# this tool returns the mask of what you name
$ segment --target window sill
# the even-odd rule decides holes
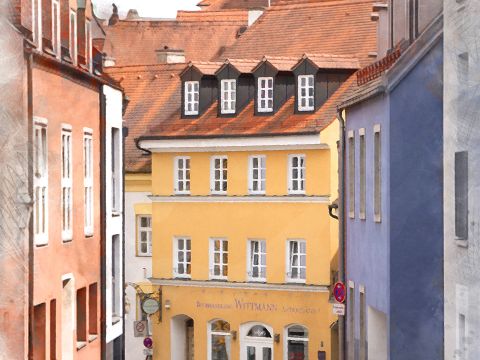
[[[88,342],[90,343],[94,341],[98,338],[98,335],[96,334],[90,334],[88,337]]]
[[[379,223],[381,223],[381,216],[377,215],[375,215],[374,220],[374,222]]]
[[[220,282],[228,282],[228,278],[210,278],[209,281]]]
[[[73,238],[62,238],[62,242],[65,244],[71,243],[73,240]]]
[[[191,276],[184,276],[174,275],[174,279],[177,280],[184,280],[186,281],[191,280]]]
[[[152,254],[137,254],[136,257],[140,257],[145,258],[152,257]]]
[[[455,239],[455,242],[458,247],[467,248],[468,248],[468,240],[464,239]]]
[[[85,341],[77,341],[76,346],[77,351],[78,351],[86,347],[87,346],[87,342]]]
[[[112,217],[117,217],[121,216],[122,213],[120,211],[114,210],[112,212]]]
[[[302,285],[306,284],[306,280],[299,280],[291,279],[287,279],[286,282],[288,284],[298,284]]]
[[[84,235],[86,239],[87,238],[91,238],[94,237],[93,231],[92,233],[87,233],[86,231]]]
[[[175,192],[174,195],[177,196],[189,196],[192,194],[189,192],[184,192],[186,193],[179,192]]]
[[[112,325],[115,325],[119,323],[121,319],[121,317],[115,315],[113,316],[112,317]]]

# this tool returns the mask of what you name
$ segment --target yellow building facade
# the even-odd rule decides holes
[[[151,209],[152,223],[152,283],[161,300],[161,311],[152,317],[154,359],[244,360],[275,359],[331,359],[336,353],[335,321],[330,292],[338,247],[338,223],[329,216],[328,207],[337,197],[337,154],[338,124],[336,120],[319,134],[304,136],[250,139],[164,140],[147,140],[139,142],[142,147],[152,151],[151,204],[135,204],[135,212],[144,213]],[[138,179],[131,179],[131,191],[137,186],[143,189]]]

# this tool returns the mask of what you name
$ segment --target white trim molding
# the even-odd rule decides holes
[[[163,202],[184,203],[263,203],[261,202],[270,203],[315,203],[330,204],[330,195],[320,196],[294,196],[290,195],[286,196],[157,196],[153,195],[148,197],[152,202],[159,203]]]
[[[302,150],[329,149],[328,144],[321,143],[320,134],[310,134],[312,135],[255,136],[250,136],[230,138],[214,138],[172,139],[140,139],[139,146],[150,151],[162,153],[179,152],[202,152],[229,151],[249,151],[282,150]]]

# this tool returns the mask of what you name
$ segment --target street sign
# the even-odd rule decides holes
[[[147,321],[134,321],[134,337],[145,337],[148,335],[147,332],[147,328],[148,326]]]
[[[333,290],[333,294],[337,302],[342,303],[345,301],[346,293],[346,289],[344,284],[340,282],[337,282],[334,286]]]
[[[146,337],[143,342],[144,346],[149,349],[151,349],[153,346],[153,341],[150,337]]]
[[[345,304],[340,303],[337,303],[333,304],[333,314],[335,315],[344,316],[345,314]]]
[[[145,313],[149,315],[156,313],[159,309],[160,306],[158,301],[154,299],[150,298],[148,298],[144,300],[142,304],[142,308]]]

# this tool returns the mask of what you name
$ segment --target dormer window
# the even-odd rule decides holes
[[[52,44],[53,50],[58,58],[60,58],[61,54],[60,31],[60,5],[58,0],[53,0],[52,3]]]
[[[314,75],[298,75],[298,111],[314,111]]]
[[[221,80],[221,114],[234,114],[236,110],[236,79],[228,79],[226,80]]]
[[[273,77],[259,77],[258,80],[258,112],[273,112]]]
[[[184,111],[185,115],[199,115],[199,81],[185,81],[185,106]]]

